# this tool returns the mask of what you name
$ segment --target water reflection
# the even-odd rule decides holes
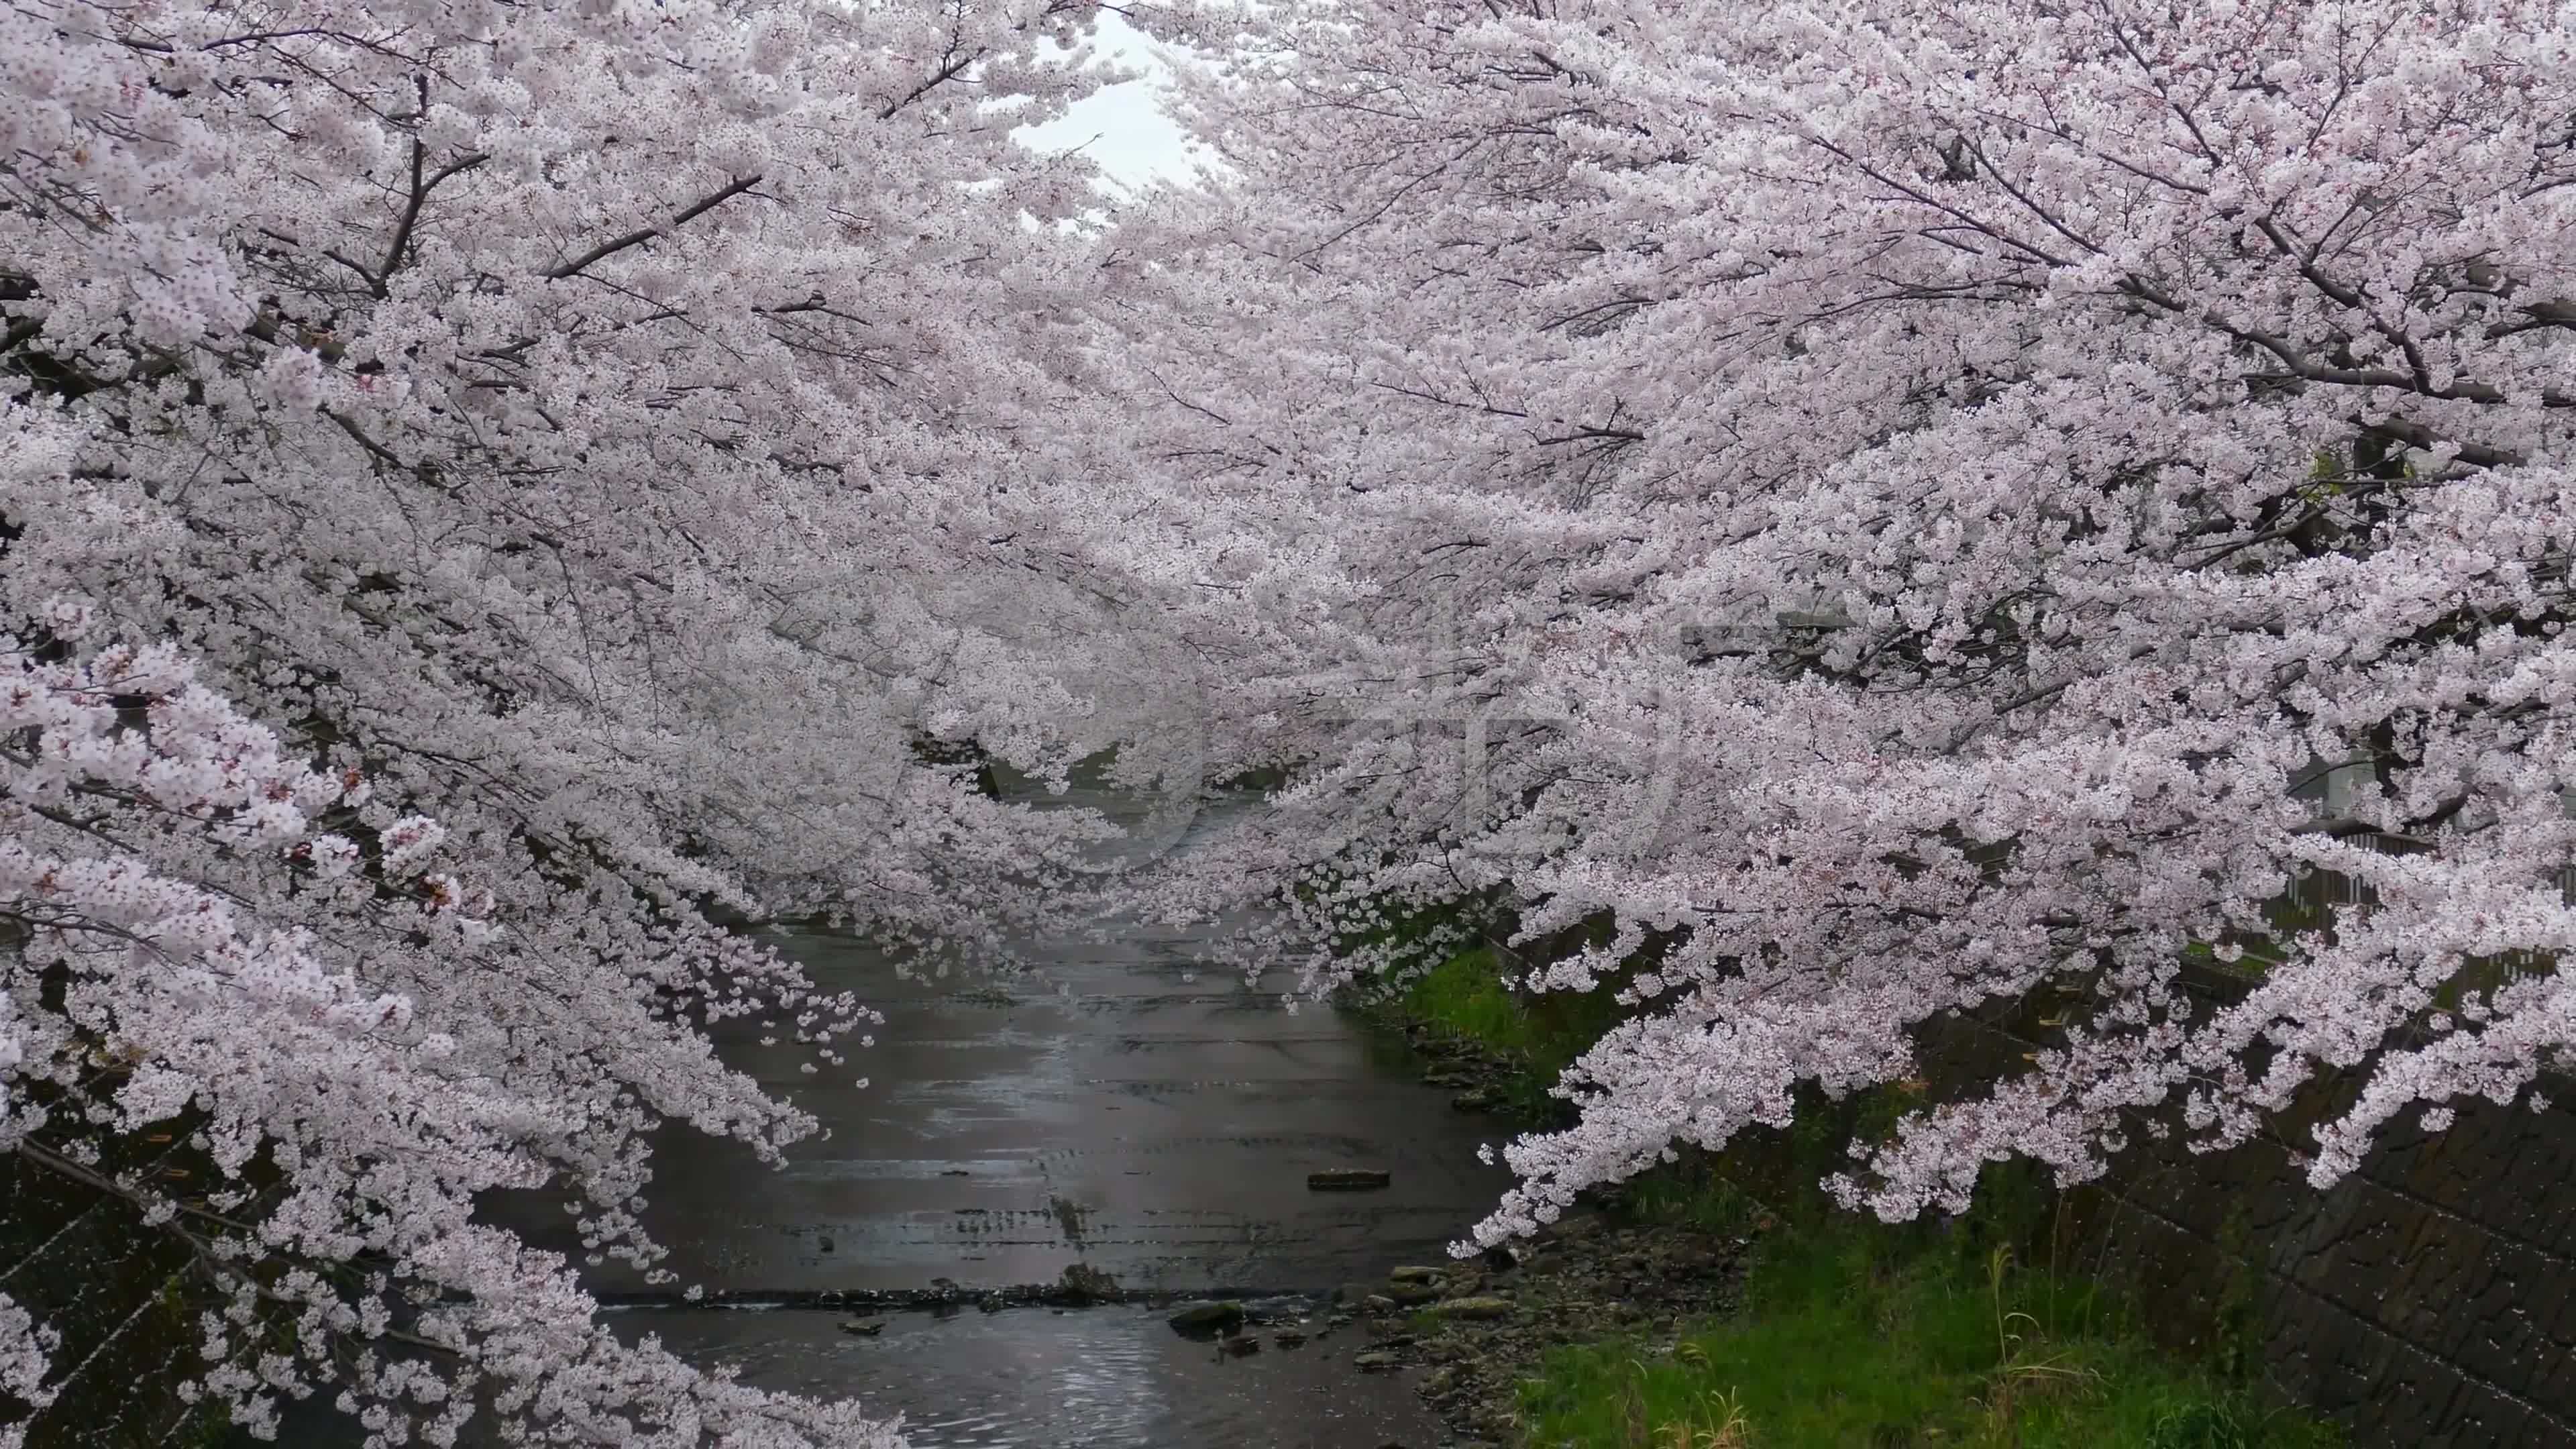
[[[878,1413],[902,1412],[911,1443],[924,1449],[1372,1449],[1390,1443],[1431,1445],[1438,1430],[1412,1394],[1393,1380],[1361,1379],[1344,1362],[1357,1339],[1338,1337],[1287,1350],[1271,1342],[1250,1358],[1227,1358],[1209,1343],[1181,1339],[1151,1310],[1124,1307],[1057,1312],[1040,1309],[893,1314],[875,1338],[843,1334],[836,1314],[792,1311],[657,1311],[617,1315],[620,1332],[656,1332],[671,1349],[700,1363],[733,1365],[751,1385],[829,1396],[857,1395]]]
[[[971,1290],[1051,1281],[1077,1263],[1144,1290],[1321,1290],[1404,1261],[1432,1261],[1499,1193],[1504,1175],[1475,1161],[1491,1124],[1450,1112],[1447,1099],[1330,1011],[1281,1011],[1275,992],[1247,989],[1213,937],[1139,927],[1114,937],[1043,943],[1034,975],[993,980],[905,979],[862,941],[812,934],[783,940],[825,989],[851,989],[887,1014],[877,1045],[854,1064],[874,1085],[801,1074],[784,1048],[763,1049],[756,1024],[728,1022],[714,1033],[723,1057],[813,1114],[831,1134],[793,1149],[784,1172],[763,1171],[742,1148],[679,1132],[661,1142],[647,1218],[685,1280],[741,1293],[924,1288],[943,1278]],[[693,1362],[734,1365],[754,1385],[860,1400],[879,1415],[903,1413],[924,1449],[1362,1449],[1437,1442],[1436,1427],[1402,1382],[1349,1370],[1347,1337],[1225,1358],[1211,1345],[1178,1338],[1151,1309],[893,1314],[878,1337],[844,1335],[834,1312],[659,1309],[616,1313],[619,1332],[652,1333]],[[1310,1194],[1309,1171],[1360,1166],[1391,1170],[1391,1189],[1369,1194]],[[559,1211],[521,1217],[540,1240],[566,1233]],[[607,1271],[597,1287],[639,1288]]]

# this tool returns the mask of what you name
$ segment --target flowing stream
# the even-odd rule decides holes
[[[1488,1119],[1457,1115],[1391,1051],[1328,1009],[1284,1010],[1276,980],[1251,989],[1204,938],[1138,929],[1102,942],[1038,942],[1027,975],[907,981],[863,942],[818,934],[780,938],[826,988],[852,988],[888,1017],[846,1072],[806,1076],[785,1047],[762,1049],[758,1023],[726,1023],[716,1039],[725,1056],[813,1114],[830,1130],[771,1172],[733,1145],[675,1136],[659,1152],[649,1218],[684,1280],[736,1295],[930,1288],[947,1279],[965,1292],[1055,1280],[1077,1262],[1113,1276],[1121,1288],[1189,1293],[1317,1294],[1406,1262],[1435,1262],[1506,1184],[1475,1152],[1496,1131]],[[700,1363],[737,1365],[749,1383],[860,1399],[882,1414],[903,1413],[915,1445],[1044,1449],[1365,1449],[1436,1444],[1439,1431],[1402,1378],[1352,1372],[1355,1332],[1236,1358],[1171,1331],[1164,1312],[1140,1306],[981,1309],[974,1304],[890,1313],[873,1337],[842,1332],[849,1311],[789,1308],[625,1308],[615,1318]],[[1307,1173],[1335,1167],[1385,1168],[1392,1185],[1364,1194],[1309,1192]]]

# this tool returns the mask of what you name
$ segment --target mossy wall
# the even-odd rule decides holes
[[[2352,1082],[2322,1082],[2272,1140],[2200,1155],[2175,1141],[2140,1140],[2103,1182],[2048,1196],[2049,1209],[2030,1225],[2026,1255],[2094,1275],[2124,1295],[2158,1339],[2224,1369],[2268,1380],[2286,1396],[2342,1422],[2356,1446],[2564,1446],[2576,1443],[2576,1110],[2459,1103],[2455,1126],[2438,1136],[2393,1124],[2359,1172],[2323,1193],[2309,1185],[2294,1152],[2309,1125],[2350,1101]],[[2036,1046],[2043,1034],[2012,1018],[1954,1024],[1924,1054],[1934,1092],[1992,1076]]]
[[[2230,1377],[2257,1382],[2342,1424],[2355,1446],[2576,1446],[2576,1082],[2564,1083],[2545,1110],[2462,1101],[2449,1131],[2430,1136],[2406,1121],[2386,1128],[2360,1172],[2322,1193],[2308,1183],[2296,1149],[2313,1143],[2306,1129],[2347,1106],[2357,1084],[2334,1078],[2317,1084],[2267,1140],[2211,1155],[2140,1133],[2106,1180],[2060,1193],[2027,1163],[1989,1169],[1969,1231],[2035,1263],[2101,1281],[2159,1341]],[[2030,1000],[1984,1016],[1943,1022],[1922,1041],[1923,1078],[1914,1094],[1885,1090],[1836,1105],[1808,1092],[1791,1133],[1744,1133],[1715,1173],[1792,1220],[1824,1211],[1815,1183],[1853,1136],[1874,1136],[1916,1102],[1958,1098],[2024,1068],[2024,1056],[2058,1039],[2045,1020],[2068,1003]],[[1521,1034],[1602,1003],[1521,996]],[[2242,992],[2243,981],[2195,964],[2186,983],[2214,1004]],[[1521,949],[1524,964],[1602,936],[1598,924]],[[1724,1206],[1686,1188],[1677,1195],[1690,1211]],[[1562,1022],[1588,1041],[1605,1021]],[[1650,1195],[1672,1184],[1644,1181],[1636,1189]]]

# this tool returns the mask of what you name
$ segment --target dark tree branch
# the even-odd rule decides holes
[[[900,99],[890,103],[878,113],[878,120],[888,120],[941,85],[962,73],[985,53],[979,49],[973,52],[961,54],[952,50],[940,69]]]
[[[1644,442],[1647,434],[1629,429],[1585,426],[1563,435],[1537,438],[1534,442],[1543,446],[1589,441],[1602,441],[1621,444]]]
[[[645,227],[602,243],[576,259],[552,269],[544,274],[550,280],[568,279],[607,257],[660,236],[683,225],[726,201],[751,189],[764,178],[760,173],[734,181],[678,213],[667,226]]]
[[[409,249],[418,219],[429,193],[449,178],[479,166],[489,159],[489,153],[472,153],[423,178],[424,148],[415,140],[411,153],[411,187],[406,206],[381,266],[369,277],[371,294],[380,301],[386,298],[388,280],[402,265]]]
[[[2520,452],[2444,439],[2428,427],[2401,419],[2369,420],[2355,415],[2348,420],[2367,435],[2380,440],[2428,450],[2447,440],[2456,448],[2456,461],[2475,467],[2490,468],[2522,465],[2530,460]]]

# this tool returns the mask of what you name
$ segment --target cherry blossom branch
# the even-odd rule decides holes
[[[664,235],[729,200],[750,190],[762,181],[763,175],[756,173],[739,178],[678,212],[670,223],[662,226],[645,227],[603,242],[573,260],[542,273],[550,280],[564,280],[579,274],[593,264],[617,253]]]

